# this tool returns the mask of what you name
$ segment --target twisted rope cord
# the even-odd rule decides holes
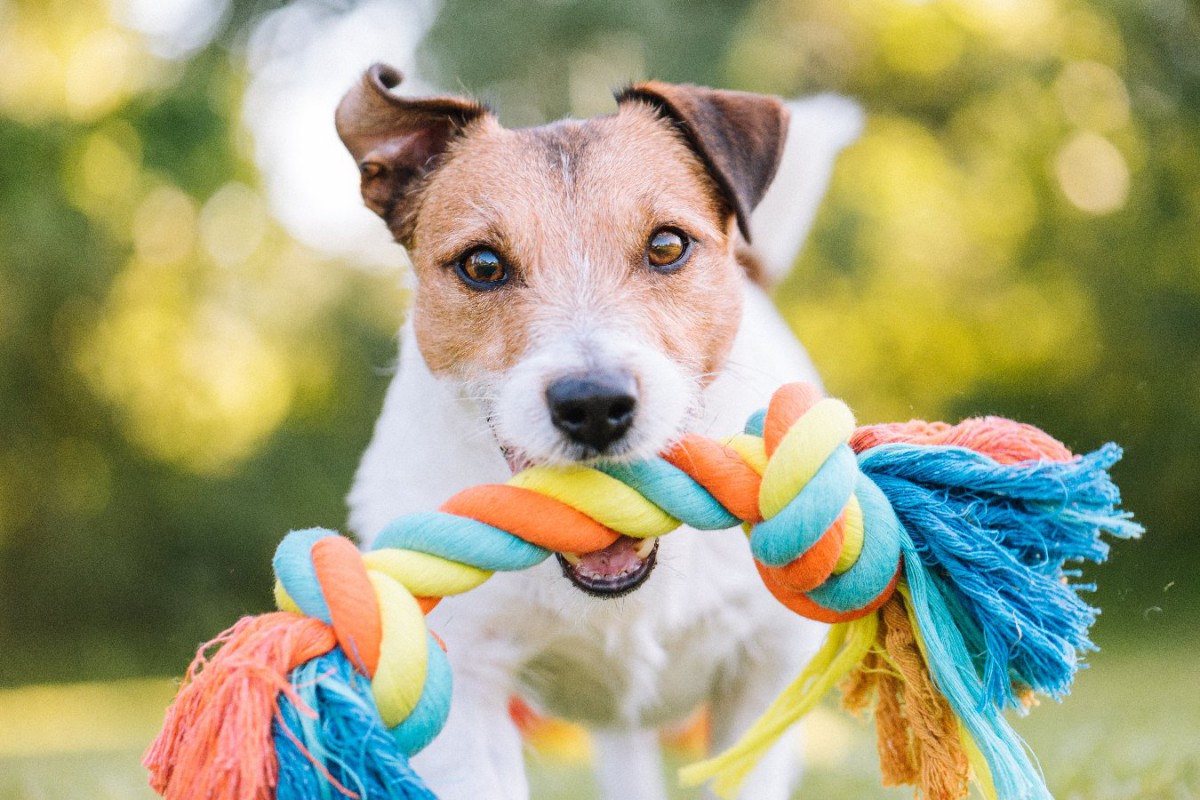
[[[443,648],[423,618],[443,597],[470,591],[498,571],[524,570],[557,552],[588,553],[608,547],[620,537],[657,538],[685,525],[704,531],[744,526],[757,568],[770,593],[798,614],[835,624],[821,652],[731,750],[680,774],[689,784],[715,777],[718,793],[732,792],[774,740],[834,685],[864,663],[888,662],[903,675],[905,709],[900,711],[895,681],[878,683],[883,722],[881,756],[903,780],[918,772],[925,794],[957,792],[968,759],[987,797],[1048,797],[1043,781],[999,711],[1016,698],[1009,681],[1059,696],[1067,691],[1095,613],[1074,595],[1061,569],[1064,559],[1104,559],[1100,530],[1135,537],[1141,529],[1116,507],[1120,497],[1106,474],[1121,452],[1114,444],[1079,458],[1037,428],[994,417],[956,424],[918,422],[857,428],[848,407],[802,383],[777,390],[767,409],[751,417],[744,432],[721,442],[690,434],[659,457],[636,463],[525,469],[505,484],[472,487],[447,500],[438,511],[406,515],[388,524],[365,554],[332,531],[316,529],[289,533],[274,556],[278,613],[239,624],[217,640],[220,650],[210,664],[202,648],[159,738],[145,755],[155,788],[169,797],[242,797],[309,797],[307,761],[344,793],[357,797],[371,780],[390,798],[431,797],[405,764],[363,761],[368,752],[354,743],[364,726],[408,756],[427,746],[444,724],[450,704],[451,673]],[[334,729],[315,731],[318,686],[328,686]],[[934,685],[945,698],[916,726],[906,721]],[[243,746],[226,743],[225,712],[244,720]],[[252,766],[243,752],[270,753],[272,745],[290,755]],[[262,706],[264,690],[278,713],[242,715],[241,708]],[[912,762],[888,751],[905,741],[916,748]],[[956,720],[962,743],[941,744]],[[230,753],[241,755],[243,766],[230,770]],[[324,763],[360,790],[340,784]]]
[[[318,529],[291,533],[280,545],[274,560],[278,608],[316,618],[331,626],[340,647],[370,682],[380,715],[406,753],[415,753],[436,735],[449,710],[448,671],[442,649],[429,638],[422,616],[443,597],[463,593],[483,583],[495,572],[527,569],[558,551],[585,553],[605,548],[622,535],[639,538],[663,536],[686,524],[699,530],[720,530],[746,523],[750,528],[750,545],[764,581],[775,596],[798,613],[826,622],[848,621],[873,612],[891,595],[900,571],[899,523],[882,493],[860,472],[848,443],[855,430],[851,411],[838,400],[822,399],[813,387],[794,383],[778,390],[764,416],[752,419],[747,431],[723,443],[690,434],[661,457],[632,464],[525,469],[505,484],[470,487],[446,501],[438,511],[405,515],[385,526],[368,552],[360,554],[346,538]]]

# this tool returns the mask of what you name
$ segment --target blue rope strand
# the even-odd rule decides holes
[[[301,712],[286,694],[280,694],[280,709],[272,728],[279,767],[276,800],[344,800],[346,796],[330,783],[313,762],[315,758],[343,787],[357,795],[360,800],[436,800],[435,796],[412,770],[396,741],[384,726],[372,696],[369,680],[356,671],[344,654],[337,648],[292,670],[291,681],[303,704],[318,713],[316,719]]]
[[[1121,455],[1115,444],[1068,462],[1047,461],[1005,465],[974,451],[953,447],[888,444],[861,453],[859,465],[884,491],[912,540],[915,554],[930,572],[930,586],[946,598],[947,613],[954,618],[970,647],[987,691],[979,702],[1020,707],[1012,679],[1057,698],[1067,694],[1078,666],[1078,654],[1095,649],[1087,633],[1098,612],[1079,597],[1081,586],[1069,584],[1065,562],[1104,560],[1109,548],[1099,537],[1104,529],[1119,537],[1136,536],[1142,529],[1116,508],[1120,496],[1106,471]]]

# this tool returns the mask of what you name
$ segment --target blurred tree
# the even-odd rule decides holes
[[[240,615],[270,603],[269,558],[281,530],[318,524],[339,527],[345,519],[342,498],[378,407],[402,294],[389,281],[321,260],[290,241],[271,221],[253,185],[256,173],[240,149],[236,110],[243,67],[226,45],[245,33],[250,7],[232,8],[228,29],[182,64],[152,57],[140,41],[109,22],[104,2],[60,8],[31,4],[1,8],[0,53],[13,53],[0,78],[0,358],[0,582],[0,683],[177,672],[195,646]],[[93,88],[110,96],[72,100],[72,57],[98,38],[120,51],[108,63],[123,76]]]
[[[571,0],[540,3],[536,8],[518,0],[445,0],[422,50],[444,87],[464,86],[494,101],[503,122],[510,127],[537,124],[569,114],[584,116],[612,111],[612,91],[633,80],[649,78],[716,86],[725,83],[722,59],[752,0]]]

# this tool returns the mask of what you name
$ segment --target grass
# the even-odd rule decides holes
[[[1198,643],[1176,643],[1169,647],[1101,653],[1092,658],[1094,667],[1081,673],[1075,693],[1062,705],[1047,703],[1017,725],[1040,759],[1057,800],[1194,800],[1200,797],[1200,677],[1196,662]],[[0,800],[137,800],[152,797],[139,764],[140,752],[154,734],[173,689],[171,680],[151,680],[49,687],[28,687],[0,691]],[[870,727],[831,708],[822,709],[808,726],[805,780],[797,798],[853,797],[863,800],[912,797],[911,790],[880,788]],[[552,800],[588,800],[597,796],[586,765],[586,743],[569,734],[529,754],[534,797]],[[668,758],[672,767],[687,760],[677,752]],[[676,791],[673,798],[698,797],[696,792]]]

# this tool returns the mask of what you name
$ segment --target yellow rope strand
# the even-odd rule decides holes
[[[683,786],[695,786],[714,778],[713,790],[722,797],[732,797],[750,772],[789,727],[810,712],[825,695],[848,675],[862,660],[875,641],[878,623],[877,615],[871,614],[857,620],[832,626],[825,643],[797,679],[787,687],[764,713],[736,743],[723,753],[709,759],[682,768],[678,775]]]

